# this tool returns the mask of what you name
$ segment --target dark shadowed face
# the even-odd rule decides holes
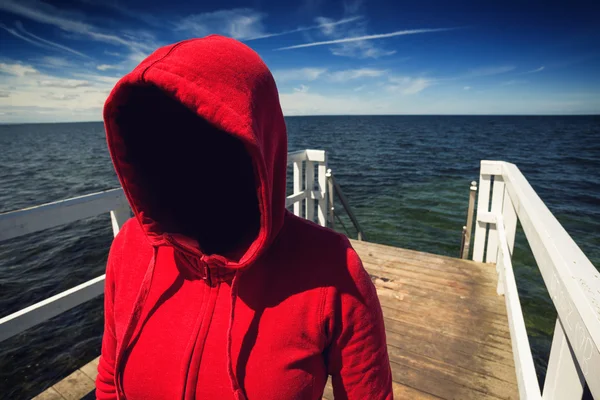
[[[148,88],[133,94],[128,104],[132,107],[121,114],[125,117],[119,122],[124,128],[128,160],[132,166],[148,215],[159,223],[164,231],[171,233],[181,233],[197,239],[203,251],[208,254],[230,255],[245,249],[258,234],[260,218],[252,160],[243,143],[229,134],[214,127],[183,106],[156,89]],[[144,96],[144,110],[135,106],[137,96]],[[148,97],[156,98],[149,101]]]

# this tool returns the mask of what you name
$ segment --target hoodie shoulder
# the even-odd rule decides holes
[[[135,268],[136,263],[131,263],[132,259],[143,258],[147,254],[151,254],[152,248],[145,234],[136,218],[130,218],[123,225],[111,245],[108,258],[107,267],[107,276],[115,278],[133,271],[130,270]]]
[[[274,249],[277,257],[287,260],[286,264],[293,268],[300,268],[304,271],[321,277],[346,271],[354,264],[355,253],[347,237],[330,229],[294,215],[290,213],[286,213],[284,226],[274,245]]]

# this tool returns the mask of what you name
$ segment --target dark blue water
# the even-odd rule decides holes
[[[539,195],[594,264],[600,264],[600,117],[562,117],[360,116],[356,117],[296,117],[287,119],[290,150],[311,148],[327,150],[330,166],[349,200],[370,241],[451,256],[458,255],[461,229],[465,222],[470,180],[478,179],[480,159],[496,159],[516,163]],[[107,152],[102,123],[76,123],[68,124],[0,125],[0,212],[12,210],[116,187],[118,183]],[[102,274],[112,236],[109,217],[106,215],[0,243],[0,317],[8,314]],[[100,297],[0,344],[0,397],[14,399],[31,397],[99,354],[102,329],[102,301]],[[524,236],[519,232],[514,258],[516,276],[539,375],[543,377],[556,315]],[[351,228],[350,220],[342,217],[346,227]]]

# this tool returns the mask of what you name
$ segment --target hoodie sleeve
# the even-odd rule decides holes
[[[117,399],[114,377],[114,373],[116,354],[116,347],[117,343],[115,334],[114,311],[114,296],[115,290],[114,270],[116,266],[120,261],[120,257],[123,237],[126,226],[124,225],[119,233],[112,243],[108,258],[106,270],[104,301],[104,330],[102,344],[101,354],[98,367],[98,374],[96,380],[96,398],[100,400]]]
[[[387,352],[386,337],[382,312],[375,288],[358,255],[348,243],[347,256],[347,279],[342,279],[342,283],[333,296],[332,336],[327,352],[328,372],[331,376],[335,399],[357,399],[389,400],[393,399],[391,370]]]

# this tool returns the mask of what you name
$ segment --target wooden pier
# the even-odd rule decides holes
[[[377,289],[385,318],[388,348],[393,375],[395,399],[482,399],[518,399],[518,392],[504,297],[496,294],[497,276],[494,265],[440,256],[360,241],[352,241]],[[79,399],[92,391],[97,365],[96,359],[40,395],[36,400],[61,399]],[[328,400],[335,399],[329,382],[323,397]]]

